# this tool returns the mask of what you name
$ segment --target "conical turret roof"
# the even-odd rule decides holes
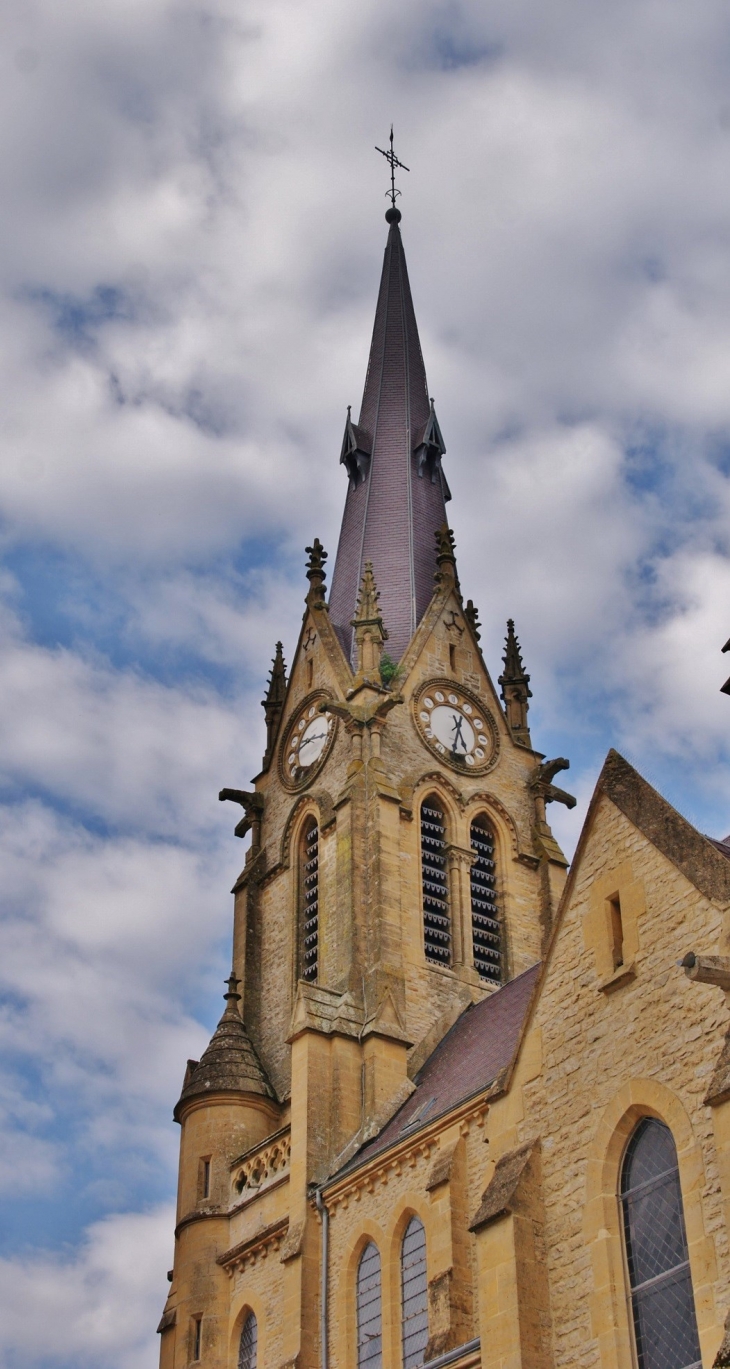
[[[235,988],[238,982],[232,974],[229,980],[229,992],[225,995],[227,1006],[208,1045],[199,1062],[190,1061],[175,1115],[177,1120],[182,1105],[195,1096],[223,1092],[252,1093],[270,1097],[274,1095],[239,1012],[237,1004],[240,997]]]
[[[390,225],[386,247],[362,405],[357,426],[347,419],[341,458],[350,478],[329,602],[331,620],[350,659],[352,651],[352,624],[366,562],[371,561],[380,594],[380,608],[394,659],[400,659],[433,594],[435,564],[434,533],[446,521],[445,502],[450,496],[440,467],[444,444],[428,390],[399,224],[400,212],[392,207],[385,216]]]

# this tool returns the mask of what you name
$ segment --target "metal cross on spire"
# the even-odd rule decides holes
[[[376,146],[375,150],[379,151],[387,160],[391,169],[391,189],[385,193],[390,196],[393,208],[395,208],[396,197],[400,196],[401,192],[395,186],[395,167],[408,171],[408,167],[400,161],[394,152],[393,143],[394,139],[393,126],[391,124],[390,139],[390,146],[389,150],[384,150]]]

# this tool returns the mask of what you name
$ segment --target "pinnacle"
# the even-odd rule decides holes
[[[361,583],[356,611],[353,621],[353,626],[358,623],[379,620],[380,614],[378,603],[380,596],[376,586],[373,570],[372,561],[366,561]]]
[[[268,682],[266,698],[262,701],[262,705],[278,705],[284,702],[287,684],[285,663],[283,656],[282,644],[279,640],[276,645],[271,671]]]
[[[507,623],[507,635],[505,641],[505,651],[503,659],[504,669],[503,675],[499,678],[499,683],[529,682],[530,677],[526,672],[522,661],[520,644],[514,630],[514,620],[509,619]]]

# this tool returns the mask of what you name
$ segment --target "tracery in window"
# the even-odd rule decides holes
[[[238,1359],[238,1369],[256,1369],[257,1363],[257,1321],[254,1313],[250,1311],[244,1323],[241,1334]]]
[[[300,863],[301,867],[300,882],[300,976],[310,982],[316,981],[318,973],[318,895],[319,889],[318,844],[319,831],[316,819],[311,818],[305,827],[302,837]]]
[[[357,1280],[357,1369],[382,1369],[382,1330],[381,1265],[378,1247],[370,1241],[363,1251],[358,1267]]]
[[[428,1302],[425,1228],[417,1217],[413,1216],[408,1223],[403,1238],[401,1250],[402,1318],[403,1369],[415,1369],[423,1364],[425,1348],[428,1340]]]
[[[474,966],[481,978],[489,982],[500,983],[502,979],[502,963],[503,959],[501,931],[497,910],[495,853],[494,835],[485,818],[479,816],[472,822],[470,830],[470,843],[476,857],[471,868],[471,901],[472,939]]]
[[[446,832],[445,817],[440,803],[436,795],[431,795],[422,802],[420,813],[422,884],[425,956],[428,961],[449,966],[451,961],[451,940],[446,861]]]
[[[639,1369],[702,1369],[676,1151],[671,1131],[655,1118],[647,1118],[639,1123],[629,1143],[622,1169],[621,1194],[635,1338]]]

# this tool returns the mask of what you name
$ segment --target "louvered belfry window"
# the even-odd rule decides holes
[[[382,1312],[380,1255],[376,1245],[371,1241],[364,1249],[358,1266],[357,1283],[357,1369],[382,1369]]]
[[[449,966],[451,961],[451,935],[449,911],[446,860],[446,835],[445,816],[437,798],[431,795],[421,804],[421,855],[425,956],[428,961]]]
[[[489,982],[500,983],[502,979],[502,947],[501,930],[497,912],[496,889],[495,844],[493,834],[485,820],[479,818],[470,825],[470,845],[476,856],[471,871],[471,899],[472,939],[474,966],[481,978]]]
[[[405,1229],[401,1250],[403,1369],[414,1369],[424,1364],[424,1353],[428,1339],[428,1302],[425,1229],[419,1219],[413,1215]]]
[[[701,1358],[689,1262],[676,1150],[671,1133],[663,1123],[648,1117],[638,1124],[629,1144],[622,1169],[621,1196],[637,1355],[639,1369],[701,1369]]]
[[[319,889],[318,844],[319,831],[317,821],[312,819],[304,830],[302,847],[301,914],[301,977],[310,982],[316,981],[318,973],[318,897]]]
[[[239,1348],[238,1363],[238,1369],[257,1369],[257,1321],[255,1315],[251,1312],[247,1317],[242,1329]]]

